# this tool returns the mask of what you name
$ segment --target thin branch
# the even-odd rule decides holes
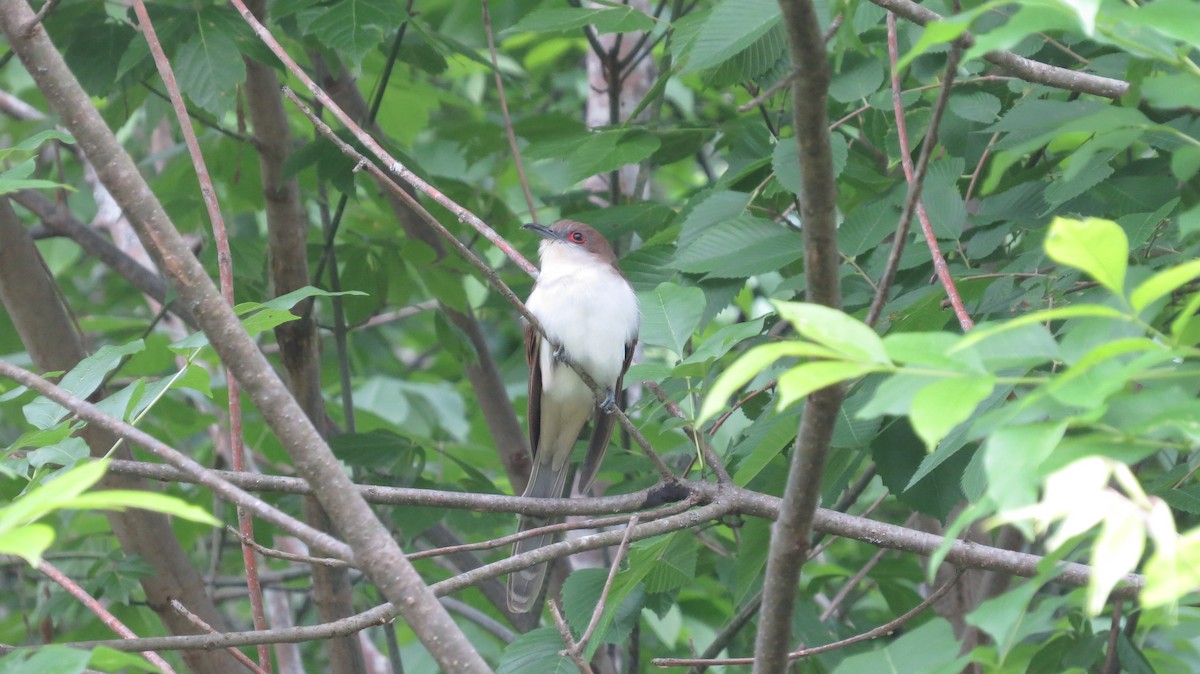
[[[567,655],[577,667],[581,674],[593,674],[593,670],[578,648],[578,645],[573,638],[569,626],[564,618],[556,600],[552,599],[548,603],[550,612],[557,630],[567,648],[560,651],[560,655]]]
[[[630,536],[638,523],[639,516],[635,513],[628,521],[624,536],[610,564],[609,572],[591,617],[584,631],[575,645],[570,647],[573,651],[582,654],[597,627],[604,612],[604,608],[614,580],[626,553],[630,542]]]
[[[1130,86],[1128,82],[1066,69],[1031,60],[1007,51],[998,50],[985,53],[984,59],[1008,71],[1023,80],[1079,93],[1091,94],[1112,99],[1120,98],[1128,92]],[[875,4],[919,25],[942,20],[943,16],[910,0],[870,0]],[[974,37],[966,31],[961,38],[964,50],[974,45]]]
[[[693,426],[686,423],[683,427],[684,432],[700,449],[704,453],[705,460],[717,476],[718,483],[731,483],[732,479],[720,459],[702,434],[696,432]],[[643,383],[664,405],[668,411],[677,418],[685,421],[689,420],[677,404],[669,398],[665,390],[657,382],[647,381]]]
[[[956,584],[962,573],[961,569],[956,576],[942,585],[932,594],[912,609],[895,619],[876,628],[843,640],[811,648],[795,650],[787,654],[787,661],[791,661],[843,648],[848,646],[888,635],[935,603]],[[651,662],[660,667],[690,666],[701,665],[707,666],[756,664],[755,658],[700,659],[657,658]]]
[[[197,627],[209,634],[221,634],[205,621],[188,609],[177,599],[173,598],[169,601],[171,608]],[[257,674],[267,674],[265,670],[236,648],[230,647],[226,649],[233,657]],[[260,650],[267,646],[260,644]]]
[[[92,597],[81,587],[47,561],[43,560],[38,564],[38,570],[62,587],[98,617],[106,626],[126,640],[138,639],[137,635],[106,609],[99,601]],[[175,674],[175,670],[160,656],[151,650],[141,650],[142,655],[152,664],[166,674]]]
[[[821,623],[830,619],[850,593],[884,557],[888,550],[880,549],[852,576],[846,581],[830,601],[829,605],[825,608],[819,617]]]
[[[160,76],[166,88],[198,180],[202,196],[211,225],[216,248],[221,295],[232,308],[234,302],[232,256],[227,233],[217,196],[185,104],[169,61],[161,45],[143,0],[133,0],[134,10]],[[245,450],[242,429],[242,410],[239,384],[227,367],[225,373],[227,391],[230,452],[235,471],[244,471],[246,467]],[[242,545],[242,551],[253,622],[257,630],[267,629],[261,589],[258,578],[257,559],[248,545]],[[251,514],[238,504],[236,514],[243,536],[253,539],[254,529]],[[258,650],[260,669],[270,670],[269,649],[261,645]]]
[[[511,120],[499,67],[489,8],[489,0],[482,0],[482,10],[483,24],[493,68],[493,72],[503,119],[507,136],[513,156],[520,184],[524,194],[529,211],[530,218],[534,223],[538,223],[536,207],[525,172],[519,148]]]
[[[867,325],[874,326],[881,316],[899,266],[900,258],[906,244],[913,215],[917,215],[933,258],[935,270],[951,302],[964,333],[974,325],[964,306],[941,253],[926,210],[920,199],[926,173],[937,141],[940,122],[948,101],[962,50],[960,43],[956,42],[951,46],[947,59],[945,75],[921,149],[915,169],[912,162],[900,90],[900,77],[897,65],[897,37],[895,13],[888,13],[888,49],[891,68],[892,98],[899,138],[901,161],[908,185],[904,206],[893,240],[893,245],[865,321]]]
[[[344,560],[333,558],[324,558],[287,552],[267,547],[258,542],[237,528],[226,525],[225,530],[238,538],[242,545],[252,549],[265,557],[273,558],[287,561],[341,568],[345,568],[351,566]]]
[[[749,101],[736,109],[740,113],[745,113],[757,108],[777,93],[791,86],[793,82],[794,73],[790,73],[768,88],[761,91]],[[830,41],[845,20],[842,14],[838,14],[832,20],[823,37],[825,44]],[[835,127],[842,122],[839,121],[832,126]]]

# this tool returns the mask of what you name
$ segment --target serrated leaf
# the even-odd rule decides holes
[[[725,221],[735,219],[744,213],[752,197],[750,193],[726,191],[715,191],[701,196],[691,202],[689,211],[684,219],[676,244],[681,251],[697,240],[701,234],[713,226]]]
[[[950,111],[961,118],[982,123],[990,123],[994,122],[1001,109],[1001,100],[994,95],[984,92],[972,92],[965,94],[956,94],[951,97],[948,104]]]
[[[838,353],[851,360],[889,366],[891,362],[881,339],[875,331],[856,319],[840,311],[821,305],[799,302],[779,302],[773,303],[781,317],[791,323],[801,335]]]
[[[705,69],[719,64],[745,49],[779,23],[782,17],[778,4],[772,0],[726,0],[714,8],[698,32],[688,61],[684,69],[685,73]]]
[[[884,82],[884,67],[878,59],[862,57],[852,53],[847,55],[846,62],[830,83],[829,88],[829,96],[835,100],[844,103],[849,103],[862,100],[877,91]]]
[[[800,169],[798,148],[794,138],[781,139],[776,143],[772,158],[772,167],[776,177],[783,186],[796,195],[800,195],[802,191],[802,183]],[[848,155],[848,146],[844,137],[839,134],[833,134],[830,139],[833,164],[833,177],[838,177],[844,168]]]
[[[704,363],[722,357],[736,345],[761,333],[764,321],[763,317],[755,320],[725,326],[708,337],[684,360],[682,364]]]
[[[927,451],[932,451],[951,429],[969,418],[979,403],[992,393],[994,382],[990,377],[953,377],[929,384],[917,392],[912,401],[910,412],[910,420],[917,435],[925,442]]]
[[[803,256],[803,239],[799,232],[787,226],[751,216],[742,216],[709,228],[694,243],[675,254],[674,267],[682,271],[707,274],[712,278],[740,278],[777,270]]]
[[[655,26],[654,19],[632,6],[618,7],[564,7],[551,3],[542,6],[521,18],[516,25],[504,32],[557,32],[574,31],[591,25],[598,34],[621,33],[652,30]]]
[[[570,659],[560,653],[565,647],[562,639],[553,628],[546,627],[533,630],[519,636],[505,648],[501,656],[497,674],[527,674],[531,672],[550,674],[572,674],[578,671]]]
[[[199,107],[217,117],[232,109],[237,89],[244,81],[246,75],[245,64],[235,41],[230,34],[202,25],[199,30],[178,49],[175,60],[175,72],[181,91]]]
[[[303,28],[305,32],[315,37],[325,45],[344,57],[355,67],[359,66],[367,52],[383,44],[384,39],[396,31],[407,17],[404,4],[387,0],[341,0],[322,7],[316,14],[305,17]]]
[[[705,296],[702,289],[694,287],[682,287],[672,283],[662,283],[651,293],[640,294],[639,299],[642,315],[642,324],[638,339],[646,344],[666,347],[682,358],[686,344],[698,326],[705,308]]]

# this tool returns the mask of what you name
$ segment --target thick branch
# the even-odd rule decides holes
[[[780,0],[790,45],[793,74],[793,125],[799,150],[802,184],[800,197],[807,301],[839,309],[841,302],[839,281],[836,221],[836,194],[827,118],[827,95],[830,75],[824,43],[811,0]],[[780,514],[773,528],[763,588],[764,600],[755,649],[755,672],[766,673],[784,672],[787,667],[797,580],[808,555],[814,514],[819,504],[821,483],[829,445],[844,393],[842,386],[834,386],[812,393],[806,401],[792,455]]]

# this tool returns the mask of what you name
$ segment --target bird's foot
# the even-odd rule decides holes
[[[598,407],[603,410],[605,414],[612,415],[618,408],[614,391],[610,389],[606,391],[605,397],[598,403]]]
[[[569,362],[568,356],[563,345],[562,344],[554,345],[553,358],[555,362],[565,364]]]

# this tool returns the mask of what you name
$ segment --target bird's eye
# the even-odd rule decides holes
[[[581,244],[585,242],[585,237],[583,233],[577,231],[570,234],[569,238],[573,243]]]

